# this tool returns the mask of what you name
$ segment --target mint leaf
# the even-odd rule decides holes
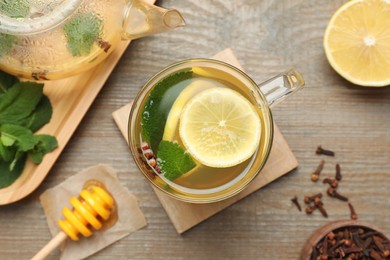
[[[4,135],[1,135],[0,139],[2,144],[7,147],[11,146],[15,143],[16,139],[13,139],[15,138],[2,134]]]
[[[10,87],[11,87],[15,84],[19,82],[19,79],[16,77],[12,75],[6,73],[2,71],[0,71],[0,95],[6,93]],[[1,45],[1,40],[0,43]]]
[[[180,93],[188,84],[185,83],[181,84],[177,84],[192,77],[192,70],[184,70],[171,75],[170,75],[158,82],[151,92],[147,100],[142,113],[141,125],[142,125],[142,139],[149,142],[153,150],[157,150],[156,148],[158,147],[163,135],[165,124],[170,110],[175,100]],[[174,87],[177,89],[172,89]]]
[[[0,139],[4,146],[10,146],[15,145],[18,149],[18,151],[23,151],[25,152],[34,148],[35,143],[34,139],[33,134],[30,130],[23,127],[17,125],[5,124],[4,125],[0,125]]]
[[[56,138],[48,135],[33,135],[33,132],[37,130],[50,121],[52,114],[52,107],[49,99],[43,93],[43,84],[31,82],[20,82],[17,78],[0,71],[0,189],[10,185],[19,177],[24,167],[28,155],[34,163],[39,164],[42,160],[45,154],[49,153],[58,146]]]
[[[80,13],[73,17],[64,27],[64,32],[67,39],[67,46],[69,50],[73,56],[78,56],[87,55],[90,53],[94,43],[96,42],[101,33],[102,27],[102,21],[95,14],[91,13]]]
[[[18,38],[17,36],[0,33],[0,57],[1,57],[9,53],[12,49],[14,45],[18,40]]]
[[[43,84],[40,84],[32,82],[19,82],[12,87],[8,89],[6,93],[0,96],[0,124],[19,124],[20,120],[24,119],[30,115],[42,98]]]
[[[30,129],[33,133],[39,129],[50,121],[52,114],[52,107],[50,101],[47,97],[47,96],[43,95],[40,101],[34,111],[26,118],[20,121],[20,125]]]
[[[173,180],[179,177],[183,174],[193,169],[196,165],[195,163],[188,153],[187,153],[177,144],[172,142],[166,141],[161,141],[159,145],[157,156],[157,161],[160,167],[162,173],[168,180]]]
[[[10,185],[19,177],[23,170],[25,165],[26,159],[27,158],[26,154],[22,154],[18,159],[17,161],[14,161],[10,163],[2,160],[0,158],[0,189],[6,187]],[[11,164],[13,164],[13,167],[11,167]]]
[[[30,6],[29,2],[26,0],[4,0],[0,1],[0,14],[8,16],[12,18],[21,18],[25,17],[29,14]]]
[[[8,147],[2,144],[4,143],[0,142],[0,160],[7,162],[11,161],[15,156],[15,148],[13,147]]]
[[[34,137],[35,145],[33,149],[28,152],[29,158],[36,164],[37,164],[41,163],[42,159],[43,159],[44,155],[54,150],[58,145],[58,143],[55,137],[48,135],[34,135]]]

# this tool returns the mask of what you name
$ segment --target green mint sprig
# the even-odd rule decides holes
[[[65,35],[67,39],[67,46],[69,50],[73,56],[79,56],[88,55],[91,51],[94,43],[97,42],[102,30],[102,20],[92,13],[79,13],[72,18],[63,28]]]
[[[173,180],[179,177],[183,174],[193,169],[196,165],[191,156],[187,153],[176,143],[168,141],[161,141],[159,145],[157,156],[157,161],[160,167],[162,173],[168,180]]]
[[[39,164],[45,155],[55,149],[58,145],[56,138],[50,135],[34,134],[34,132],[50,121],[52,114],[52,107],[49,100],[43,93],[43,85],[31,82],[20,82],[17,78],[0,71],[0,188],[6,187],[12,184],[20,175],[24,168],[27,158],[30,158],[34,163]]]

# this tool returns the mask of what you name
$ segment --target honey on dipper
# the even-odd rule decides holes
[[[63,241],[68,237],[75,241],[79,240],[78,234],[81,234],[86,237],[92,236],[91,226],[94,230],[98,230],[102,228],[104,222],[110,219],[110,217],[114,215],[113,211],[115,208],[115,202],[111,195],[104,189],[103,185],[98,185],[101,183],[97,183],[97,185],[85,185],[83,190],[80,193],[80,198],[73,197],[69,200],[73,207],[73,211],[65,207],[62,211],[65,218],[64,220],[59,220],[58,223],[62,231],[57,234],[52,240],[33,257],[32,260],[43,259]]]
[[[98,219],[99,215],[105,221],[109,219],[112,207],[114,203],[112,198],[104,189],[97,186],[92,187],[93,193],[85,189],[81,191],[80,196],[82,200],[77,199],[75,196],[70,199],[71,206],[75,207],[73,211],[65,207],[62,212],[66,220],[59,220],[58,223],[63,232],[67,234],[71,239],[76,241],[79,240],[78,235],[80,233],[85,237],[91,236],[92,232],[88,226],[92,226],[95,230],[99,230],[102,226],[102,222]]]

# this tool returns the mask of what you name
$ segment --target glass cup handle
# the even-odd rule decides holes
[[[261,91],[265,96],[267,100],[270,107],[272,107],[279,103],[295,92],[303,88],[305,84],[305,82],[302,76],[299,72],[294,69],[290,69],[284,73],[278,75],[258,85]]]

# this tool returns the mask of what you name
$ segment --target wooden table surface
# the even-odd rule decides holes
[[[311,173],[322,158],[326,160],[323,176],[333,177],[335,163],[340,163],[344,177],[339,191],[350,198],[355,207],[360,219],[379,226],[385,233],[390,234],[390,88],[371,89],[354,86],[343,79],[330,67],[325,57],[322,45],[323,36],[327,23],[334,12],[345,0],[312,1],[306,0],[198,0],[164,0],[156,3],[166,7],[175,7],[182,11],[187,22],[187,27],[175,31],[142,39],[132,42],[55,165],[40,187],[28,197],[10,205],[0,207],[0,259],[28,259],[51,238],[38,197],[47,189],[53,187],[85,168],[100,163],[109,164],[118,171],[120,181],[138,198],[148,223],[147,227],[121,240],[93,256],[91,259],[298,259],[302,247],[314,230],[331,221],[349,218],[349,210],[345,203],[324,196],[324,203],[329,215],[327,219],[316,212],[310,216],[298,211],[289,200],[296,195],[302,202],[303,196],[325,191],[327,187],[320,183],[312,183],[309,178]],[[260,82],[292,66],[301,71],[306,80],[306,89],[274,108],[274,118],[300,163],[299,168],[258,191],[183,234],[178,235],[149,185],[139,172],[130,156],[127,146],[112,118],[111,113],[129,102],[148,78],[164,67],[178,60],[194,57],[209,57],[227,47],[231,47],[248,74],[256,81]],[[336,152],[335,158],[317,156],[314,152],[319,144]],[[59,251],[55,251],[48,259],[59,259]]]

